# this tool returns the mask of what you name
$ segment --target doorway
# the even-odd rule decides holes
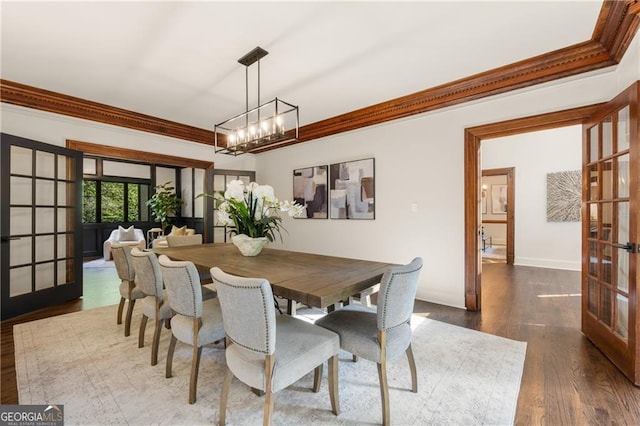
[[[482,270],[481,247],[482,243],[481,226],[481,180],[482,176],[481,161],[481,145],[483,140],[574,125],[579,125],[597,110],[600,104],[517,119],[465,129],[465,144],[464,148],[465,162],[465,305],[468,311],[481,311],[481,290]]]
[[[482,171],[482,177],[481,194],[482,198],[481,209],[482,216],[481,227],[481,248],[483,259],[502,259],[509,265],[514,265],[515,238],[515,167],[508,168],[488,169]]]

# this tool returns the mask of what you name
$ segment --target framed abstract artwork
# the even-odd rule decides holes
[[[329,203],[330,219],[375,219],[375,166],[373,158],[361,160],[330,164]]]
[[[491,185],[491,196],[492,214],[507,214],[507,185],[500,184],[498,185]]]
[[[328,218],[328,165],[324,165],[293,170],[293,201],[301,205],[306,207],[306,215],[301,216],[301,218],[316,219],[324,219]]]

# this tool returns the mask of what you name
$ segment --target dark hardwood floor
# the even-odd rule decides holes
[[[517,340],[527,342],[527,352],[516,415],[516,425],[567,425],[640,424],[640,389],[632,385],[580,332],[580,274],[575,272],[525,267],[517,267],[497,263],[483,265],[483,310],[477,313],[421,301],[416,302],[414,311],[429,318]],[[85,275],[85,298],[1,323],[2,404],[16,404],[18,399],[15,380],[14,351],[12,328],[14,324],[71,312],[118,303],[119,297],[117,290],[118,281],[113,272],[88,271]]]

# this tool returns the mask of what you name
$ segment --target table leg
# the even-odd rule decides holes
[[[293,300],[287,299],[287,314],[291,316],[295,316],[296,314],[296,312],[297,302]]]

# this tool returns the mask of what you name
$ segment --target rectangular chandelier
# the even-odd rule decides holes
[[[259,148],[267,146],[274,146],[297,140],[299,129],[299,114],[298,107],[277,98],[264,104],[260,104],[260,59],[268,54],[267,50],[257,47],[251,51],[237,61],[245,66],[245,90],[246,108],[245,112],[218,124],[214,125],[214,140],[215,152],[234,155],[251,152]],[[257,92],[258,106],[252,109],[248,108],[248,67],[257,62],[258,64],[258,76]]]
[[[215,152],[220,153],[236,155],[249,152],[262,146],[283,144],[298,139],[299,119],[298,107],[276,98],[216,125],[214,129],[215,135]]]

